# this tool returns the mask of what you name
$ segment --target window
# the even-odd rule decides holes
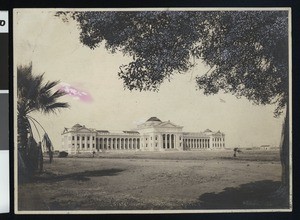
[[[79,141],[79,138],[81,137],[77,136],[77,140]]]
[[[156,147],[159,145],[156,143],[155,146]]]
[[[147,142],[147,137],[146,140]]]
[[[148,146],[147,142],[145,146],[147,147]]]
[[[152,136],[151,139],[152,141]]]
[[[156,134],[155,139],[156,141],[158,138]]]
[[[82,144],[82,148],[85,148],[85,144]]]
[[[82,136],[82,140],[85,140],[85,138],[86,137]]]
[[[90,144],[87,144],[87,148],[90,148]]]
[[[181,136],[180,135],[179,140],[181,140]]]
[[[87,136],[87,140],[90,140],[90,136]]]
[[[75,136],[72,136],[72,140],[75,140]]]

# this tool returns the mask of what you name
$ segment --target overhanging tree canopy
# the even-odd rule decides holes
[[[58,12],[57,16],[63,16],[67,20],[71,18],[78,22],[80,33],[80,42],[92,49],[97,48],[103,41],[107,50],[114,52],[119,51],[132,57],[133,61],[120,67],[118,74],[124,83],[124,87],[130,90],[158,90],[161,83],[165,80],[169,80],[174,73],[184,73],[194,65],[194,59],[200,59],[210,67],[210,71],[196,78],[199,89],[203,89],[205,94],[214,94],[222,90],[227,93],[231,93],[239,97],[243,96],[257,104],[269,104],[276,103],[275,117],[281,113],[288,100],[288,11],[156,11],[122,12],[111,11],[101,12],[85,12]]]

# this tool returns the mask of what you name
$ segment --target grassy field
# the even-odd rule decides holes
[[[45,162],[44,168],[45,172],[31,180],[19,184],[18,191],[18,202],[19,210],[147,210],[152,209],[156,210],[175,209],[252,209],[287,208],[287,201],[277,198],[275,192],[280,185],[281,168],[278,151],[244,151],[234,158],[232,151],[203,151],[197,152],[191,151],[187,152],[149,152],[99,153],[93,158],[89,155],[80,155],[80,157],[56,158],[52,164]]]

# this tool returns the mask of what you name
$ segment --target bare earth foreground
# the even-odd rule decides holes
[[[18,210],[25,210],[145,210],[156,209],[160,210],[171,209],[202,209],[265,209],[288,208],[287,200],[278,199],[275,192],[280,185],[281,168],[278,151],[256,151],[246,150],[239,154],[237,158],[233,158],[233,151],[223,150],[224,151],[176,152],[146,152],[100,153],[93,158],[89,155],[81,155],[80,157],[56,158],[51,165],[46,159],[44,167],[45,172],[28,181],[19,182],[18,191]]]

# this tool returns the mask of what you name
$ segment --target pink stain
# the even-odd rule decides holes
[[[85,102],[92,102],[92,97],[88,92],[82,91],[66,83],[61,83],[61,88],[60,86],[59,90],[64,92],[68,95],[72,96],[74,99],[79,100]]]

